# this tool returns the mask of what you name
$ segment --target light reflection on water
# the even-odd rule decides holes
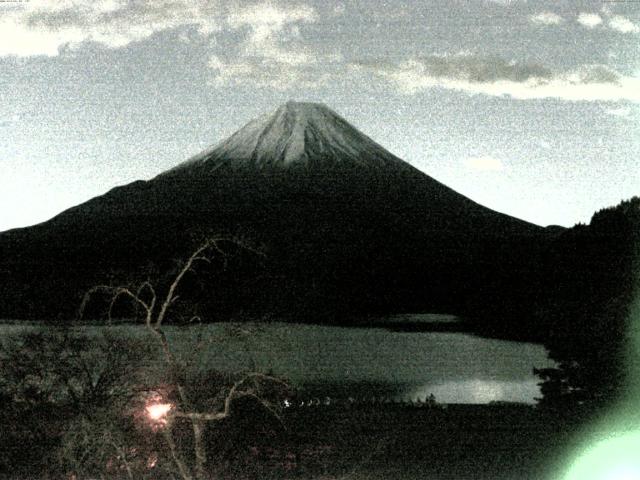
[[[413,402],[426,400],[432,393],[439,403],[464,403],[483,404],[497,401],[533,403],[540,393],[536,378],[520,381],[502,381],[477,379],[452,381],[436,384],[426,384],[409,390],[403,394],[399,395],[399,399]]]

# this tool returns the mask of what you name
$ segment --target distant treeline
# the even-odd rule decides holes
[[[504,289],[511,301],[518,299],[510,322],[506,324],[498,312],[476,318],[476,324],[482,332],[509,338],[524,338],[542,341],[559,367],[555,369],[544,369],[535,371],[542,379],[543,404],[553,406],[582,405],[595,408],[604,406],[623,395],[631,380],[627,375],[630,336],[633,329],[630,309],[635,295],[639,294],[640,252],[640,198],[635,197],[614,207],[603,209],[594,214],[589,225],[580,224],[557,235],[538,254],[527,275]]]

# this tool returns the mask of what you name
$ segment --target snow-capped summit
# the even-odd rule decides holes
[[[196,165],[209,166],[216,169],[223,164],[231,166],[251,166],[259,168],[280,168],[293,166],[322,167],[333,167],[337,166],[379,168],[391,165],[406,165],[404,162],[352,126],[344,119],[325,105],[316,103],[306,103],[289,101],[270,114],[261,116],[251,121],[227,139],[181,164],[175,170],[186,168]]]

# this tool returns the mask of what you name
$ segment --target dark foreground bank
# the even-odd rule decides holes
[[[457,405],[422,407],[403,405],[357,405],[353,406],[323,406],[287,409],[284,419],[287,430],[275,435],[257,435],[250,439],[251,429],[235,430],[229,424],[229,430],[218,432],[227,440],[227,447],[214,461],[218,466],[218,478],[241,479],[452,479],[460,480],[503,479],[547,479],[564,454],[573,430],[570,420],[532,406],[518,405]]]

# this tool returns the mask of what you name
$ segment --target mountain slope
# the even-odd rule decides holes
[[[407,216],[416,221],[431,219],[439,223],[428,227],[489,229],[495,232],[529,233],[541,230],[532,224],[494,212],[473,202],[396,157],[353,127],[323,104],[289,102],[272,113],[253,120],[226,140],[147,182],[134,182],[72,209],[53,219],[53,224],[77,216],[93,217],[97,215],[117,216],[134,215],[189,215],[207,212],[261,208],[267,203],[278,208],[285,204],[292,208],[294,199],[313,211],[332,205],[337,208],[378,208],[377,215],[393,214]]]
[[[205,151],[177,167],[176,171],[202,166],[208,169],[214,169],[226,164],[233,167],[244,166],[261,169],[290,167],[295,165],[310,168],[325,169],[340,165],[361,166],[368,169],[391,167],[402,168],[405,163],[350,125],[347,121],[322,104],[289,102],[269,115],[265,115],[250,122],[230,137],[213,148]]]
[[[172,259],[186,256],[194,232],[238,232],[266,246],[266,264],[239,270],[224,288],[218,284],[215,292],[226,291],[227,297],[219,300],[227,309],[304,310],[310,315],[322,310],[432,309],[459,310],[506,282],[519,282],[531,265],[522,263],[545,229],[482,207],[395,157],[323,105],[290,102],[272,113],[251,122],[227,140],[151,180],[131,183],[66,211],[44,224],[0,235],[0,269],[5,296],[0,303],[0,316],[68,315],[75,309],[80,293],[114,271],[124,280],[135,277],[146,265],[155,264],[162,272],[170,267]]]

